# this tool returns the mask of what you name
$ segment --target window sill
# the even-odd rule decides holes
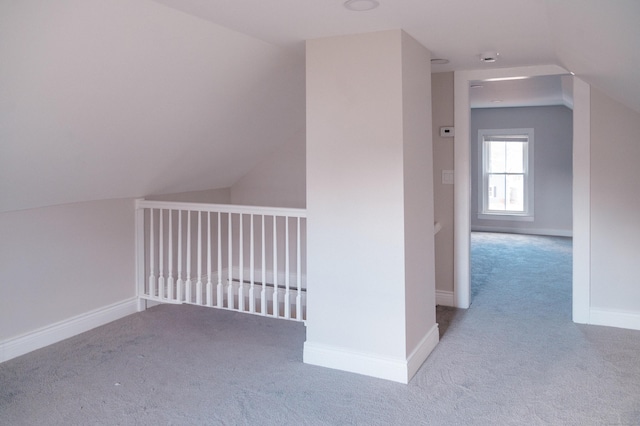
[[[514,221],[525,221],[530,222],[534,221],[534,216],[530,215],[522,214],[511,214],[489,213],[477,214],[478,219],[489,220]]]

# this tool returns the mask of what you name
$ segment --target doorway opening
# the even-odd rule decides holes
[[[456,307],[468,308],[471,302],[471,230],[472,194],[472,160],[470,142],[473,137],[471,133],[471,112],[469,96],[469,87],[472,82],[500,79],[529,78],[539,76],[553,76],[569,74],[563,68],[556,66],[529,67],[455,72],[454,78],[456,135],[455,136],[455,240],[454,299]],[[573,98],[574,109],[572,114],[574,139],[572,151],[573,172],[571,196],[573,202],[572,229],[575,250],[573,254],[572,303],[573,320],[577,322],[587,322],[589,307],[589,247],[588,208],[583,208],[588,205],[589,153],[589,89],[587,84],[576,78],[572,78]]]

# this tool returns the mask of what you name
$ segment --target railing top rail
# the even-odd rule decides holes
[[[219,204],[198,203],[186,202],[156,201],[141,199],[136,199],[136,209],[149,208],[194,211],[208,212],[235,213],[265,215],[297,217],[306,218],[306,209],[253,206],[243,205]]]

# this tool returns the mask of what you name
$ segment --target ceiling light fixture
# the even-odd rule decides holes
[[[442,65],[450,63],[448,59],[440,58],[433,58],[435,59],[431,59],[431,64]]]
[[[368,11],[376,8],[381,4],[376,0],[348,0],[344,2],[344,7],[352,11]]]
[[[479,89],[484,87],[483,85],[479,84],[471,84],[470,87],[472,89]]]
[[[499,53],[494,51],[485,51],[487,52],[482,52],[479,56],[481,61],[483,62],[490,63],[496,62],[499,55]]]

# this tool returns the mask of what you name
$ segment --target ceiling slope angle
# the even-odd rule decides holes
[[[471,69],[479,67],[478,54],[483,51],[497,49],[504,57],[501,67],[521,66],[554,63],[552,42],[547,24],[545,4],[538,0],[484,0],[480,2],[470,2],[466,0],[378,0],[379,6],[372,10],[357,12],[345,8],[342,0],[279,0],[266,2],[262,0],[245,0],[234,2],[223,0],[153,0],[169,7],[283,47],[303,50],[305,40],[333,36],[362,33],[401,28],[430,50],[435,57],[450,59],[449,64],[436,66],[435,71],[448,71],[456,69]]]
[[[546,0],[554,42],[554,49],[560,65],[608,95],[638,112],[640,112],[640,31],[640,0],[619,0],[613,1],[591,0],[566,0],[560,1]]]
[[[88,0],[80,4],[70,1],[43,4],[38,8],[29,7],[28,2],[1,2],[0,7],[0,56],[5,66],[0,67],[0,212],[75,202],[228,187],[279,146],[296,138],[304,144],[304,58],[282,48],[160,5],[154,2],[141,2]]]
[[[234,2],[223,0],[154,0],[167,6],[283,47],[303,49],[304,40],[332,36],[392,29],[403,29],[432,52],[433,58],[447,58],[450,63],[432,66],[432,72],[489,68],[504,68],[534,65],[560,65],[634,109],[640,112],[640,81],[637,77],[640,66],[640,0],[487,0],[472,2],[465,0],[379,0],[380,6],[366,12],[353,12],[343,7],[343,0],[278,0],[266,2],[262,0],[245,0]],[[485,51],[501,52],[497,63],[480,63],[478,54]]]

